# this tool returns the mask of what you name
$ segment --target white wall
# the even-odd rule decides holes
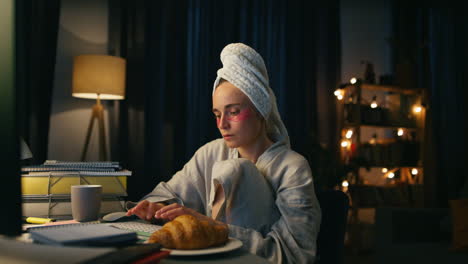
[[[108,40],[108,15],[107,0],[61,0],[60,23],[58,37],[57,54],[55,72],[55,76],[49,134],[48,159],[68,160],[72,161],[80,159],[91,114],[91,108],[94,104],[95,100],[75,98],[71,96],[71,92],[73,57],[82,54],[107,54]],[[98,160],[98,127],[95,123],[87,156],[87,160]],[[106,111],[104,120],[108,120]],[[108,130],[108,122],[106,122],[106,130]],[[107,103],[103,102],[105,108]]]

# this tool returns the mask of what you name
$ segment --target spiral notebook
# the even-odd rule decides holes
[[[43,165],[43,166],[52,167],[76,167],[93,168],[91,167],[97,168],[101,167],[116,168],[120,168],[119,162],[115,161],[105,161],[87,162],[67,161],[50,160],[46,160]]]
[[[111,246],[109,247],[134,244],[138,241],[137,233],[133,231],[121,229],[105,224],[89,224],[83,223],[81,224],[74,224],[29,228],[28,231],[35,242],[46,244],[55,245],[92,246]]]

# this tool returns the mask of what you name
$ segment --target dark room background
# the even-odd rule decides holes
[[[243,42],[255,48],[264,58],[269,71],[271,87],[276,93],[281,114],[290,134],[292,147],[310,159],[316,182],[317,188],[330,188],[339,182],[340,170],[336,163],[337,135],[334,90],[343,81],[341,52],[348,43],[340,38],[342,31],[343,8],[360,18],[362,10],[373,10],[365,0],[357,6],[346,1],[333,2],[334,8],[309,8],[305,1],[189,1],[101,1],[88,10],[83,8],[81,1],[64,0],[60,1],[31,1],[35,4],[23,9],[23,16],[33,19],[34,23],[19,23],[23,28],[18,38],[26,40],[23,49],[30,49],[31,55],[20,60],[24,82],[19,84],[18,93],[24,95],[20,101],[21,133],[35,154],[33,162],[40,163],[47,159],[71,159],[82,149],[76,149],[69,143],[78,130],[56,124],[70,122],[82,127],[86,123],[92,103],[72,99],[69,90],[70,63],[72,55],[78,53],[77,42],[89,52],[122,56],[127,59],[127,96],[123,102],[107,102],[112,160],[117,160],[134,172],[128,183],[129,199],[136,200],[149,191],[161,180],[166,180],[187,161],[199,146],[218,136],[211,112],[211,93],[216,71],[220,66],[219,54],[225,45],[232,42]],[[391,15],[391,39],[398,44],[385,51],[391,59],[391,67],[408,62],[415,84],[426,89],[427,123],[427,148],[425,167],[425,195],[428,206],[445,206],[448,198],[467,196],[466,157],[463,153],[466,148],[466,105],[463,101],[467,84],[467,25],[464,21],[462,12],[454,9],[408,9],[397,1],[389,1],[387,13]],[[79,38],[70,30],[70,24],[81,26],[87,23],[107,28],[104,35],[94,34],[94,40]],[[81,20],[72,14],[92,14],[91,19]],[[69,112],[83,113],[70,120]],[[362,74],[362,69],[356,69],[356,75]],[[362,44],[372,39],[361,39]]]
[[[339,9],[308,9],[303,1],[205,1],[163,1],[155,2],[135,1],[112,7],[125,12],[111,14],[121,14],[120,37],[120,54],[128,59],[128,96],[121,110],[122,134],[120,139],[121,157],[140,177],[132,179],[129,191],[131,198],[151,190],[151,182],[155,182],[155,172],[159,172],[157,180],[167,180],[174,172],[182,167],[200,146],[219,136],[211,111],[211,94],[216,72],[221,66],[219,55],[225,45],[235,42],[242,42],[253,47],[264,57],[269,73],[271,86],[277,96],[279,109],[290,135],[292,148],[305,155],[309,155],[311,145],[316,142],[317,120],[317,87],[327,88],[327,93],[337,85],[339,74]],[[328,134],[335,133],[331,122],[321,126],[329,126]],[[330,111],[334,109],[332,98],[328,96]],[[134,127],[144,128],[135,132]]]

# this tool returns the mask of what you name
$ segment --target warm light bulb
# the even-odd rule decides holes
[[[354,77],[353,76],[350,80],[351,85],[352,84],[355,84],[357,81],[358,80]]]
[[[418,170],[415,168],[414,167],[411,171],[412,176],[413,175],[417,175],[418,174]]]
[[[382,168],[382,173],[387,173],[388,171],[388,169],[386,168]]]
[[[354,132],[350,129],[348,130],[347,131],[345,136],[348,140],[349,139],[352,137],[353,133]]]
[[[397,132],[398,137],[399,136],[403,136],[404,132],[405,131],[401,128],[399,128]]]
[[[342,183],[342,187],[348,187],[349,186],[349,182],[346,180],[345,179]]]
[[[342,89],[338,89],[334,91],[334,95],[339,99],[337,100],[342,100],[344,95],[344,93]]]
[[[349,144],[348,140],[342,140],[341,145],[341,147],[348,147],[349,145]]]
[[[370,106],[372,107],[370,108],[377,108],[378,106],[376,98],[376,96],[373,96]]]
[[[394,178],[395,174],[393,172],[389,172],[391,173],[388,173],[387,177],[391,179]]]
[[[422,110],[422,106],[418,105],[414,105],[416,106],[413,106],[413,112],[417,114],[421,112]]]

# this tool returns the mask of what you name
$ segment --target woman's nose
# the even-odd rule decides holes
[[[224,115],[223,115],[217,119],[218,124],[218,128],[220,129],[224,129],[228,127],[229,125],[228,119],[227,121]]]

